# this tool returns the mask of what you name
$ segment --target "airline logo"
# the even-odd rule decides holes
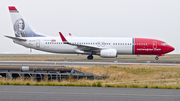
[[[51,42],[56,42],[56,40],[54,39],[52,39]]]

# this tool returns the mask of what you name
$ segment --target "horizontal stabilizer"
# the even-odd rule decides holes
[[[5,37],[16,40],[23,41],[27,41],[27,40],[19,37],[15,37],[9,36],[5,36]]]

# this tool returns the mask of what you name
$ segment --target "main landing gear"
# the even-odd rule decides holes
[[[89,52],[89,56],[87,56],[88,61],[89,60],[92,60],[93,58],[93,54],[92,56],[93,52]]]
[[[92,57],[94,56],[91,55],[87,56],[88,61],[89,60],[92,60],[94,58]]]
[[[154,58],[157,60],[159,60],[159,57],[157,56]]]

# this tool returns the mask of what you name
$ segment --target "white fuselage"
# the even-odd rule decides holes
[[[18,41],[14,40],[15,43],[22,45],[28,48],[32,48],[38,50],[55,53],[73,54],[88,54],[88,52],[82,51],[76,46],[74,46],[66,44],[63,43],[60,37],[26,37],[26,40],[28,41]],[[82,45],[91,46],[107,49],[106,48],[116,49],[117,50],[117,54],[132,54],[133,40],[133,38],[117,38],[107,37],[109,38],[103,37],[66,37],[66,38],[70,43]],[[120,45],[121,44],[123,45]]]

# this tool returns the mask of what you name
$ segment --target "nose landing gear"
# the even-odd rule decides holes
[[[159,60],[159,57],[157,56],[156,55],[155,60]]]

